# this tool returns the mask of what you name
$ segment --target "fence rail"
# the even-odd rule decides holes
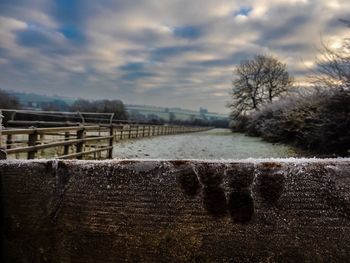
[[[113,149],[118,141],[128,139],[156,136],[196,132],[207,130],[211,128],[205,127],[192,127],[180,126],[158,125],[141,125],[137,124],[119,125],[112,124],[110,125],[85,125],[65,127],[36,128],[20,129],[2,129],[0,134],[1,138],[1,143],[0,148],[5,149],[9,159],[24,159],[47,158],[69,159],[72,158],[80,159],[84,158],[89,159],[108,159],[113,158]]]

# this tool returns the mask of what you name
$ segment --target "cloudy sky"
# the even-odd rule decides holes
[[[0,88],[10,90],[93,99],[102,98],[120,98],[126,103],[163,106],[178,106],[191,109],[197,109],[201,106],[217,112],[226,112],[225,106],[231,86],[233,68],[240,60],[251,57],[257,53],[274,54],[288,64],[288,69],[300,82],[312,66],[321,38],[334,47],[339,46],[339,40],[345,36],[347,29],[339,22],[339,18],[350,19],[350,0],[255,0],[247,1],[229,0],[81,0],[0,0]]]

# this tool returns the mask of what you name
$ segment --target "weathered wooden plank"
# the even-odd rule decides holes
[[[6,254],[2,262],[119,262],[123,261],[144,262],[347,262],[350,254],[350,159],[319,161],[305,159],[292,161],[244,161],[240,162],[172,161],[108,161],[98,162],[76,161],[34,161],[18,162],[0,161],[0,172],[2,187],[2,217],[4,224],[3,243]]]

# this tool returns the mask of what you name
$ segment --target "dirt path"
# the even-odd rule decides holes
[[[252,157],[253,158],[284,157],[296,157],[299,155],[294,149],[289,146],[265,142],[258,138],[249,137],[239,133],[232,133],[226,129],[214,129],[209,131],[196,133],[176,135],[152,137],[150,138],[122,141],[114,146],[114,158],[136,158],[159,159],[239,159]]]

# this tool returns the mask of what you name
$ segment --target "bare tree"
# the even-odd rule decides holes
[[[350,90],[350,38],[343,38],[341,47],[337,48],[332,48],[326,43],[322,42],[322,47],[319,51],[319,55],[316,60],[317,67],[314,71],[314,73],[311,77],[311,81],[318,87],[330,89]],[[340,20],[344,25],[350,28],[350,21],[344,20]]]
[[[92,105],[95,110],[96,107],[96,112],[103,113],[114,113],[115,119],[124,120],[128,118],[123,102],[120,100],[100,100],[92,102]]]
[[[292,85],[292,79],[286,69],[286,64],[279,61],[273,56],[258,55],[253,58],[254,59],[242,61],[236,68],[234,72],[234,79],[232,83],[233,87],[231,95],[232,95],[232,102],[229,106],[232,110],[232,116],[233,118],[252,110],[259,110],[262,105],[271,102],[276,98],[281,96],[284,93],[289,90]]]
[[[7,91],[0,90],[0,108],[5,109],[18,109],[20,108],[20,104],[19,100],[15,97],[6,92]]]
[[[281,96],[282,94],[287,92],[291,88],[293,80],[289,75],[286,68],[286,64],[279,61],[273,57],[269,56],[264,58],[265,63],[264,66],[264,76],[263,76],[266,80],[265,84],[266,90],[266,95],[269,102],[272,102],[273,99]]]
[[[100,113],[115,113],[114,117],[115,119],[124,120],[128,118],[123,102],[119,100],[98,100],[90,102],[90,101],[83,99],[79,99],[75,101],[71,107],[71,111],[91,112]]]
[[[350,45],[348,41],[344,40],[343,46],[338,49],[333,49],[328,46],[329,45],[323,44],[323,49],[319,52],[322,54],[318,57],[316,62],[317,66],[316,71],[312,79],[315,84],[320,87],[329,88],[337,88],[341,90],[346,90],[350,89]]]
[[[89,112],[96,112],[96,108],[94,108],[92,107],[92,103],[88,100],[82,99],[78,99],[74,101],[74,102],[71,106],[70,110],[72,111]]]

